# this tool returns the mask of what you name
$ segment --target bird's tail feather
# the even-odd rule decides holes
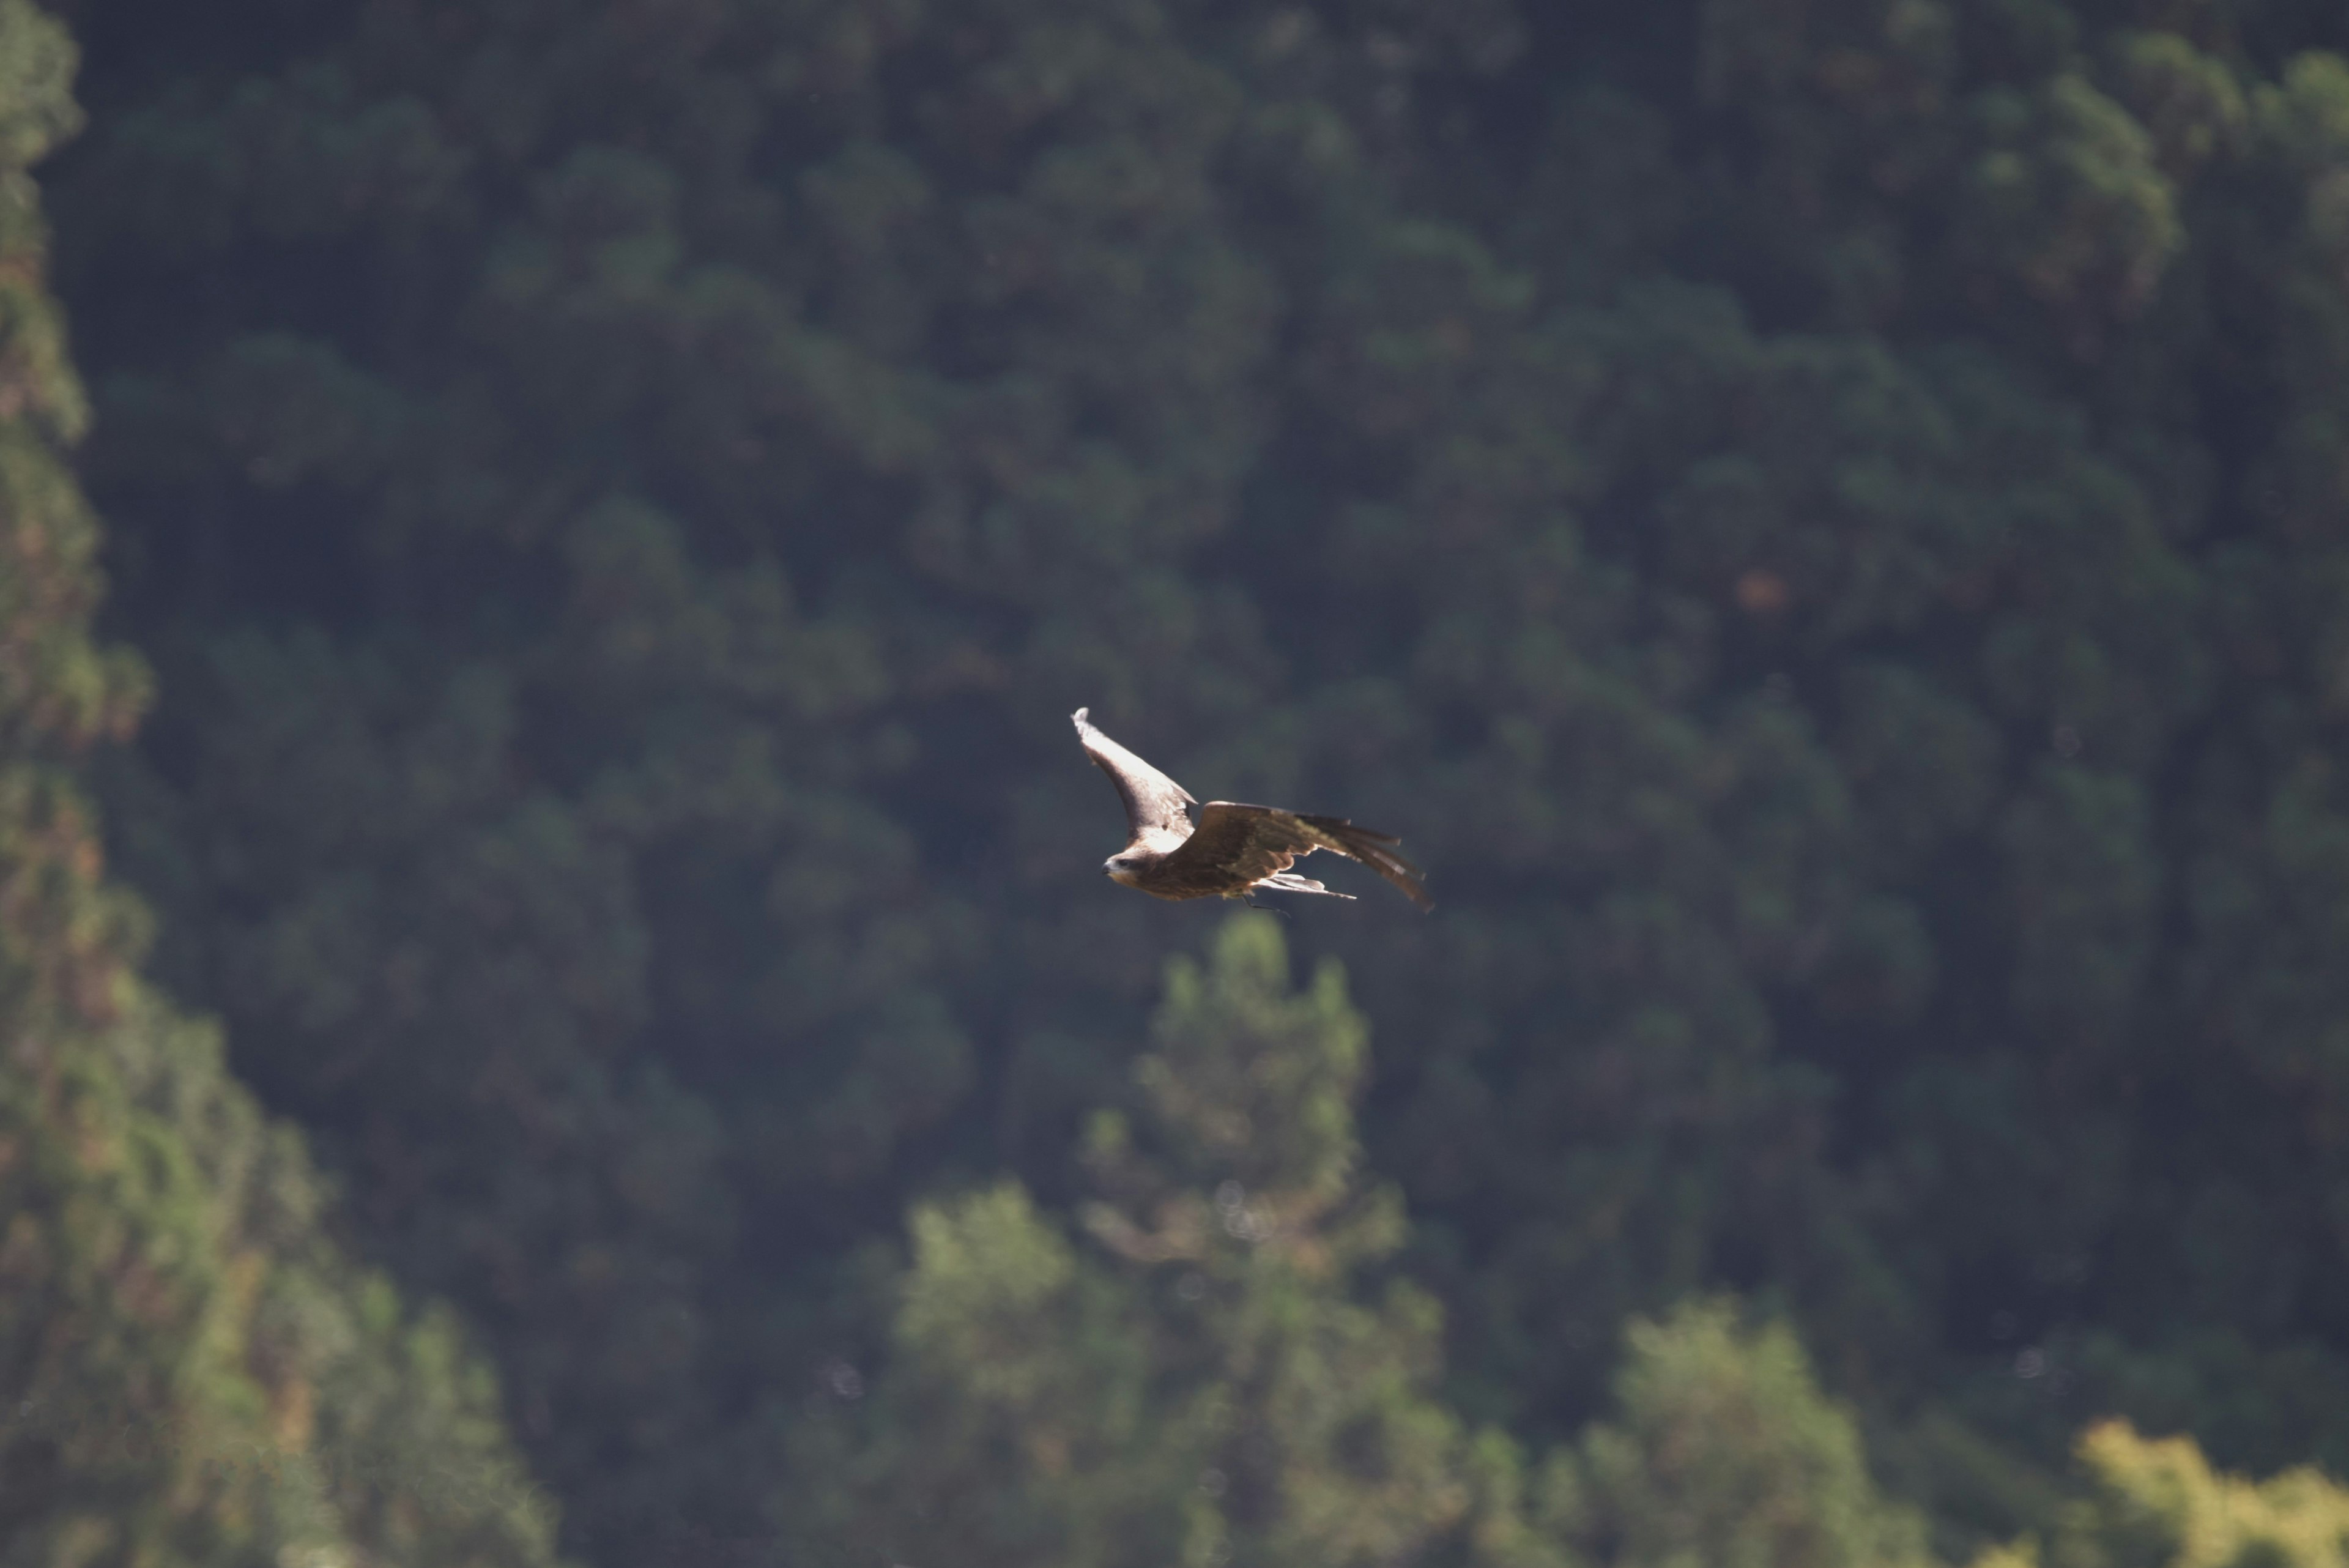
[[[1256,886],[1275,890],[1315,894],[1350,899],[1353,899],[1355,896],[1330,889],[1319,881],[1292,872],[1280,872],[1262,878]]]
[[[1400,838],[1354,825],[1350,820],[1325,816],[1300,815],[1298,819],[1329,836],[1345,854],[1372,867],[1404,893],[1423,910],[1433,907],[1424,889],[1419,870],[1393,850]]]

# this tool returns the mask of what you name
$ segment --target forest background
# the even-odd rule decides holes
[[[0,1563],[64,1564],[1475,1564],[1495,1568],[2340,1564],[2348,1535],[2349,1303],[2349,12],[2316,0],[0,0]],[[1098,877],[1121,824],[1065,720],[1077,705],[1205,796],[1293,802],[1402,833],[1441,905],[1424,919],[1363,877],[1361,903],[1232,917],[1133,897]]]

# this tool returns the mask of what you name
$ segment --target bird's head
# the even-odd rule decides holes
[[[1123,854],[1111,857],[1103,863],[1104,875],[1122,885],[1131,887],[1136,884],[1140,865],[1139,859]]]

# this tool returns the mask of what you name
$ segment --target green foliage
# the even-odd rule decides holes
[[[1150,1125],[1165,1144],[1167,1177],[1201,1191],[1236,1181],[1242,1191],[1278,1192],[1320,1208],[1340,1200],[1357,1177],[1352,1107],[1365,1072],[1366,1025],[1348,1002],[1341,971],[1334,960],[1324,960],[1309,992],[1289,997],[1287,947],[1270,920],[1235,919],[1221,928],[1207,971],[1183,956],[1169,961],[1164,1001],[1153,1024],[1153,1049],[1137,1063],[1136,1077],[1148,1099]],[[1126,1133],[1113,1119],[1094,1129],[1099,1158],[1114,1163]]]
[[[67,32],[52,18],[32,4],[12,4],[0,13],[0,161],[20,179],[25,171],[82,127],[81,114],[71,95],[78,54]]]
[[[1093,1127],[1087,1156],[1107,1194],[1086,1216],[1095,1244],[1080,1251],[1015,1187],[917,1210],[889,1371],[874,1393],[863,1438],[802,1450],[809,1491],[783,1517],[828,1517],[843,1551],[1003,1563],[1373,1563],[1417,1559],[1464,1517],[1470,1500],[1459,1424],[1430,1397],[1440,1353],[1434,1303],[1402,1285],[1366,1300],[1357,1270],[1392,1248],[1400,1219],[1391,1197],[1360,1191],[1348,1170],[1365,1030],[1333,965],[1292,996],[1285,946],[1269,916],[1235,916],[1217,935],[1207,966],[1173,960],[1150,1053],[1139,1063],[1140,1138],[1113,1116]]]
[[[1568,1542],[1578,1563],[1637,1568],[1709,1564],[1781,1568],[1796,1565],[1922,1564],[1928,1561],[1920,1518],[1880,1496],[1862,1456],[1856,1422],[1819,1392],[1802,1348],[1781,1322],[1746,1332],[1727,1303],[1684,1305],[1661,1322],[1635,1321],[1628,1334],[1627,1360],[1615,1383],[1619,1419],[1594,1426],[1545,1476],[1548,1524]]]
[[[1783,1309],[1955,1550],[2036,1523],[2077,1427],[2101,1412],[2197,1433],[2222,1465],[2349,1464],[2344,1254],[2349,697],[2349,28],[2325,5],[1688,0],[1642,6],[515,0],[179,5],[84,6],[94,130],[57,166],[60,279],[97,390],[87,483],[108,520],[118,620],[161,674],[156,716],[103,778],[119,863],[160,910],[156,972],[224,1022],[235,1068],[346,1184],[358,1244],[485,1334],[518,1436],[599,1561],[654,1561],[675,1521],[780,1530],[771,1462],[839,1412],[830,1367],[868,1368],[871,1410],[978,1445],[923,1451],[884,1421],[826,1449],[876,1488],[901,1465],[988,1549],[1115,1552],[1144,1513],[1196,1545],[1199,1469],[1242,1476],[1167,1388],[1361,1385],[1397,1511],[1361,1505],[1307,1395],[1242,1550],[1325,1550],[1547,1554],[1511,1451],[1568,1441],[1607,1407],[1619,1324],[1728,1287]],[[1116,817],[1061,718],[1080,702],[1200,793],[1340,811],[1405,834],[1444,901],[1433,922],[1371,903],[1297,909],[1299,946],[1341,959],[1382,1051],[1369,1082],[1335,1001],[1291,988],[1257,934],[1174,985],[1139,1082],[1126,1061],[1167,954],[1195,945],[1198,912],[1123,896],[1093,874]],[[919,1344],[1021,1298],[973,1229],[1063,1283],[1025,1306],[1077,1359],[982,1399],[869,1303],[873,1247],[917,1210],[916,1276],[961,1282]],[[9,598],[0,723],[116,734],[143,688]],[[19,270],[0,269],[0,391],[23,383],[0,495],[62,495],[41,446],[79,428],[52,310]],[[1099,1449],[1059,1473],[1019,1446],[1015,1394]],[[1184,1317],[1157,1285],[1190,1271],[1241,1304]],[[1497,1430],[1472,1442],[1417,1423],[1447,1406]],[[0,229],[38,233],[24,185]]]
[[[1973,166],[1971,223],[1980,225],[1994,261],[2040,300],[2074,312],[2099,307],[2132,311],[2147,300],[2183,237],[2171,191],[2157,166],[2157,143],[2135,119],[2078,76],[2062,76],[2046,82],[2033,98],[1986,95],[1978,111],[1988,147]]]
[[[800,1447],[797,1468],[812,1483],[778,1511],[787,1524],[839,1537],[845,1553],[908,1556],[945,1552],[975,1563],[1162,1562],[1185,1541],[1196,1557],[1205,1523],[1192,1500],[1206,1444],[1199,1410],[1155,1399],[1148,1327],[1127,1293],[1077,1259],[1069,1243],[1017,1189],[1003,1188],[954,1205],[919,1209],[912,1219],[914,1255],[895,1326],[892,1372],[873,1397],[871,1437],[854,1444],[820,1428]]]
[[[445,1313],[417,1315],[327,1241],[323,1189],[296,1136],[267,1120],[227,1073],[217,1032],[177,1014],[132,969],[146,931],[143,911],[103,877],[96,829],[76,774],[90,745],[126,733],[149,693],[144,664],[92,640],[98,534],[57,443],[78,431],[82,409],[48,297],[26,163],[71,124],[71,47],[58,26],[20,0],[0,2],[0,201],[20,203],[19,220],[0,227],[0,1542],[9,1563],[233,1564],[350,1561],[490,1566],[552,1561],[553,1512],[515,1461],[499,1417],[495,1386]]]
[[[1986,1553],[1977,1562],[1982,1565],[2059,1564],[2068,1568],[2330,1568],[2349,1553],[2349,1492],[2312,1468],[2294,1469],[2261,1483],[2214,1472],[2189,1438],[2145,1439],[2125,1423],[2107,1421],[2084,1432],[2075,1449],[2085,1489],[2046,1536]]]

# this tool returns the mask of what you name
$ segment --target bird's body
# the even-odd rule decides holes
[[[1196,803],[1186,790],[1093,727],[1084,708],[1071,715],[1085,751],[1115,784],[1125,808],[1131,842],[1103,867],[1113,880],[1161,898],[1182,900],[1213,896],[1243,899],[1257,888],[1351,898],[1289,870],[1297,859],[1324,848],[1371,867],[1423,909],[1433,908],[1416,869],[1393,851],[1399,840],[1334,817],[1301,815],[1270,807],[1219,801],[1206,804],[1195,828],[1186,807]]]

